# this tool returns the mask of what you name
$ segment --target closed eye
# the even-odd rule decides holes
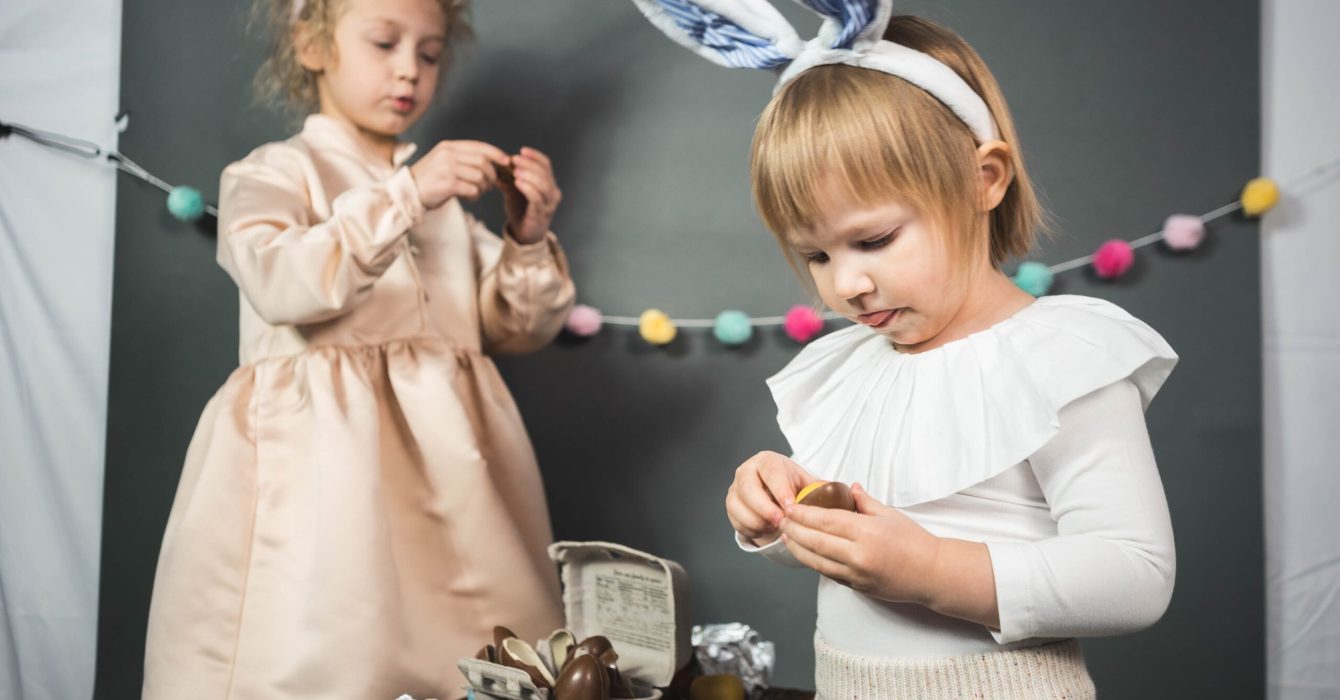
[[[862,250],[876,250],[884,247],[893,241],[897,234],[897,230],[876,239],[863,241],[859,244]]]
[[[827,262],[829,259],[827,254],[821,251],[818,252],[802,254],[808,264],[821,264]]]

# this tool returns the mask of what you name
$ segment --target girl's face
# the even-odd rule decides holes
[[[944,245],[944,236],[926,215],[905,204],[892,201],[875,206],[859,204],[844,196],[828,196],[814,227],[788,235],[789,243],[805,262],[824,303],[835,312],[855,322],[869,326],[899,346],[919,346],[935,338],[957,317],[966,297],[970,272]]]
[[[342,14],[334,29],[333,49],[327,50],[311,41],[299,55],[305,67],[319,73],[318,81],[322,113],[342,119],[376,140],[393,140],[421,117],[434,96],[445,48],[445,17],[435,0],[345,0]]]

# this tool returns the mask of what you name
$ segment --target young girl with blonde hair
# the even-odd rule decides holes
[[[1024,167],[1017,136],[1000,88],[980,58],[960,37],[928,21],[893,15],[889,0],[800,0],[825,18],[817,38],[804,43],[777,10],[762,0],[635,0],[650,20],[671,37],[721,65],[781,70],[779,89],[759,120],[751,153],[755,201],[765,221],[831,310],[855,323],[810,345],[769,382],[792,456],[762,452],[738,467],[725,506],[741,547],[785,564],[807,566],[819,572],[815,683],[821,698],[1087,698],[1096,693],[1075,638],[1126,633],[1154,624],[1170,603],[1175,565],[1171,520],[1142,414],[1176,363],[1176,354],[1153,329],[1107,301],[1077,296],[1031,297],[1004,275],[1001,263],[1029,251],[1042,215]],[[856,513],[795,504],[797,493],[810,482],[852,482]]]
[[[296,136],[260,147],[223,171],[217,258],[240,289],[240,365],[205,408],[189,449],[162,545],[149,619],[144,697],[243,699],[446,697],[459,693],[458,658],[471,656],[500,623],[533,640],[561,624],[558,584],[545,550],[552,538],[540,475],[520,415],[488,353],[518,353],[539,349],[558,332],[575,296],[567,264],[549,225],[561,197],[547,156],[530,147],[513,154],[479,141],[442,141],[410,166],[414,147],[398,139],[429,107],[456,43],[469,32],[462,0],[260,0],[277,34],[260,83],[310,114]],[[504,194],[507,224],[501,237],[486,229],[460,206],[496,187]]]

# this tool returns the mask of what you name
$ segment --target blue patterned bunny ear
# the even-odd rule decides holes
[[[794,29],[773,6],[764,0],[632,0],[655,26],[672,39],[717,64],[729,67],[767,69],[785,68],[805,47]]]
[[[853,49],[860,45],[880,41],[892,14],[892,0],[796,0],[801,4],[823,16],[825,20],[817,38],[824,47],[831,49]]]
[[[900,77],[930,93],[959,117],[981,144],[998,138],[993,116],[984,99],[954,70],[929,55],[882,39],[892,15],[893,0],[796,0],[802,5],[824,17],[817,38],[804,43],[789,23],[767,0],[632,0],[642,13],[667,36],[711,61],[724,66],[775,70],[780,74],[775,92],[799,75],[816,66],[840,64],[879,71]]]

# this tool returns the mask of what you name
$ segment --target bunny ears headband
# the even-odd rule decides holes
[[[843,64],[889,73],[917,85],[949,108],[968,126],[980,144],[998,138],[991,113],[983,99],[952,69],[925,53],[881,39],[892,14],[892,0],[797,0],[824,18],[817,37],[804,43],[791,25],[767,0],[633,0],[645,16],[667,36],[711,61],[722,66],[780,71],[777,90],[802,72],[818,65]]]

